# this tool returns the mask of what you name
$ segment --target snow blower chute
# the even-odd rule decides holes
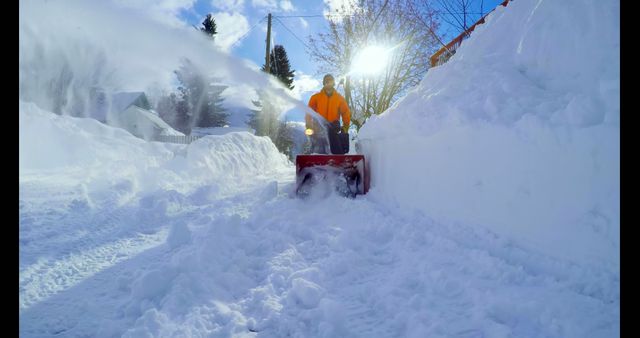
[[[366,194],[369,189],[369,183],[368,170],[364,155],[335,155],[312,154],[308,155],[300,155],[296,156],[296,194],[300,196],[305,196],[320,182],[334,188],[339,193],[346,196],[353,197],[359,194]]]

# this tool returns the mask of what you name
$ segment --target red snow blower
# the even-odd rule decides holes
[[[347,154],[349,146],[349,133],[339,133],[335,139],[330,139],[332,155],[320,154],[296,155],[296,195],[303,197],[308,196],[316,186],[322,185],[326,188],[332,188],[343,196],[347,196],[353,198],[357,195],[367,194],[369,187],[369,180],[368,169],[364,155],[358,154]]]

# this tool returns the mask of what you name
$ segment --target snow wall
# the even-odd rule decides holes
[[[580,262],[603,263],[615,268],[619,266],[620,210],[620,36],[619,1],[568,1],[516,0],[504,7],[500,6],[462,44],[455,55],[445,64],[431,69],[420,84],[384,113],[369,120],[359,133],[360,146],[371,162],[372,193],[383,201],[401,208],[422,212],[434,218],[485,227],[522,245],[540,250],[544,253]]]

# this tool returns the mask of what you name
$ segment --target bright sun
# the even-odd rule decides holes
[[[367,46],[356,55],[352,62],[351,68],[351,72],[357,74],[374,75],[380,73],[387,65],[390,54],[390,49],[379,46]]]

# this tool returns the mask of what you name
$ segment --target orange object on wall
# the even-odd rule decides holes
[[[480,19],[470,27],[459,35],[446,45],[440,49],[430,57],[430,61],[431,67],[435,67],[444,63],[453,55],[464,39],[469,36],[476,26],[485,22],[485,19],[493,10]],[[501,3],[501,6],[506,7],[509,1],[513,0],[506,0]]]

